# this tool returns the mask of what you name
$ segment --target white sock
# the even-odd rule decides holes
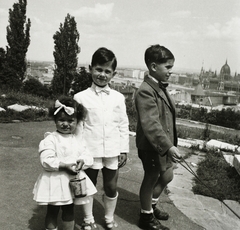
[[[84,204],[83,206],[84,222],[87,223],[93,223],[95,222],[93,214],[93,196],[89,196],[89,203]]]
[[[145,214],[149,214],[153,213],[153,209],[149,210],[151,211],[141,209],[141,213]]]
[[[152,198],[152,205],[156,205],[159,199],[160,198]]]
[[[114,214],[117,202],[118,194],[118,192],[116,196],[117,197],[111,198],[105,195],[104,193],[103,202],[104,200],[105,216],[105,222],[107,223],[111,223],[114,219]]]

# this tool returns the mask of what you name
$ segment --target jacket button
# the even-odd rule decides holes
[[[158,146],[158,148],[157,146],[158,151],[162,151],[162,148]]]

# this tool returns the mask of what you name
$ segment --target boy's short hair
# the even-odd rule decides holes
[[[171,51],[169,50],[165,47],[158,44],[154,45],[153,45],[146,49],[145,54],[145,62],[148,68],[152,62],[155,62],[159,64],[168,62],[166,61],[170,59],[175,59],[175,58]]]
[[[102,47],[95,51],[95,52],[92,57],[91,66],[96,66],[98,64],[102,65],[103,64],[108,63],[106,62],[112,61],[112,68],[114,72],[117,66],[117,60],[114,53],[110,50],[104,47]]]
[[[65,96],[61,96],[63,97],[60,97],[59,102],[68,107],[70,107],[74,108],[74,112],[78,122],[85,119],[87,112],[86,108],[81,104],[77,103],[72,97]],[[56,115],[54,115],[54,112],[58,109],[55,106],[55,101],[53,105],[49,109],[49,114],[48,112],[49,117],[52,117],[56,122]],[[63,107],[60,111],[62,110],[64,111]]]

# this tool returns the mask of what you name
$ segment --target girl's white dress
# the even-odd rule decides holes
[[[40,142],[39,147],[39,151],[41,164],[43,168],[43,172],[39,176],[34,186],[33,192],[34,196],[33,199],[41,205],[45,205],[49,204],[56,205],[62,205],[74,203],[78,204],[82,204],[87,202],[87,198],[79,198],[75,199],[71,191],[69,183],[70,179],[75,178],[75,176],[69,174],[65,171],[59,171],[59,162],[68,163],[76,163],[78,159],[84,160],[84,164],[83,169],[90,167],[93,163],[93,158],[89,155],[85,146],[82,138],[77,139],[75,135],[71,134],[62,134],[56,131],[51,133],[45,133],[44,139]],[[97,192],[96,188],[89,178],[83,170],[81,170],[81,176],[86,177],[87,196],[92,195]]]

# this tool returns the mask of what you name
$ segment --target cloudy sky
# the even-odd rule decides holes
[[[230,67],[233,76],[236,72],[240,74],[240,0],[86,0],[28,0],[27,11],[27,16],[31,21],[31,43],[28,50],[27,58],[31,60],[39,60],[54,61],[53,55],[54,45],[53,36],[55,32],[59,30],[60,23],[63,23],[68,13],[75,18],[80,36],[79,45],[81,48],[81,52],[78,57],[79,63],[88,64],[94,51],[100,47],[104,46],[110,49],[116,54],[118,61],[118,66],[140,67],[145,68],[144,60],[143,56],[146,48],[153,44],[158,43],[167,47],[172,51],[176,59],[175,64],[176,68],[180,68],[198,70],[203,66],[205,70],[210,70],[219,72],[226,60]],[[8,24],[8,11],[17,0],[0,0],[0,46],[5,48],[7,44],[6,37],[6,27]]]

